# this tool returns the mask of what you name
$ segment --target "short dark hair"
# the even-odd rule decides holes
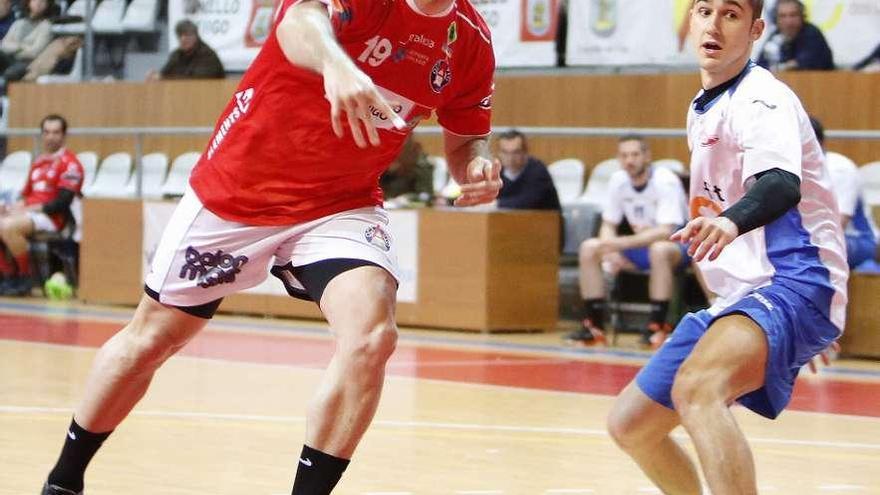
[[[753,9],[753,14],[752,19],[753,21],[757,19],[762,17],[764,6],[764,0],[747,0]],[[697,0],[693,0],[691,3],[692,8]]]
[[[187,34],[194,34],[198,37],[198,28],[195,23],[188,19],[183,19],[175,25],[175,32],[178,37]]]
[[[810,122],[813,128],[815,134],[820,145],[824,145],[825,135],[824,127],[820,120],[810,115]]]
[[[650,147],[647,141],[644,136],[638,134],[634,134],[626,134],[621,136],[618,141],[618,144],[625,142],[632,141],[636,141],[640,143],[642,151],[649,151]]]
[[[806,21],[806,8],[803,2],[799,0],[778,0],[774,7],[773,14],[773,20],[777,19],[779,7],[784,4],[795,4],[798,8],[799,13],[802,19]]]
[[[523,149],[527,149],[527,140],[525,135],[520,131],[514,128],[515,129],[510,129],[499,134],[498,134],[497,138],[500,140],[507,140],[520,139],[523,146]]]
[[[41,132],[44,128],[45,123],[51,121],[55,121],[60,122],[63,134],[66,134],[68,126],[66,119],[60,115],[56,114],[50,114],[41,119],[40,126]]]

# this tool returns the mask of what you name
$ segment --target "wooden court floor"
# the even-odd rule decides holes
[[[336,492],[342,495],[493,494],[627,494],[658,493],[634,465],[618,450],[604,432],[604,419],[613,396],[631,378],[648,355],[629,349],[579,350],[562,347],[556,334],[489,336],[405,330],[390,367],[380,411]],[[219,318],[159,372],[149,393],[98,454],[87,475],[87,495],[207,494],[278,495],[289,493],[304,428],[303,411],[333,347],[320,323],[238,318]],[[130,310],[76,306],[58,306],[0,298],[0,495],[36,494],[57,453],[96,347],[122,325]],[[755,453],[761,494],[880,494],[880,363],[839,361],[818,375],[800,379],[791,410],[772,422],[740,409],[736,413]]]

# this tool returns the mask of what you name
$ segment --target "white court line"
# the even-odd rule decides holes
[[[396,492],[380,491],[378,492],[362,492],[362,494],[360,495],[412,495],[412,492],[394,491]]]
[[[499,495],[505,493],[500,490],[459,490],[454,493],[461,495]]]
[[[561,495],[568,494],[580,494],[595,493],[595,490],[588,488],[584,488],[580,489],[546,489],[545,494]]]
[[[607,431],[599,429],[548,427],[467,423],[384,420],[375,420],[372,425],[379,427],[400,428],[416,428],[467,431],[530,433],[537,433],[607,437]],[[176,411],[135,411],[131,414],[135,416],[152,417],[244,421],[260,422],[299,423],[305,422],[305,417],[202,412]],[[848,449],[880,450],[880,444],[813,440],[798,440],[779,438],[748,437],[749,442],[770,444],[807,446]],[[73,408],[4,405],[0,404],[0,414],[21,414],[25,413],[44,414],[71,414]],[[686,439],[687,435],[673,435],[677,438]]]
[[[837,484],[826,484],[818,486],[819,491],[846,491],[850,492],[859,491],[863,491],[867,488],[861,485]]]

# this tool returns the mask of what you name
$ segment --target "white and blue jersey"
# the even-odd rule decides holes
[[[799,176],[801,183],[801,202],[774,222],[740,236],[729,245],[715,261],[704,260],[698,264],[709,288],[720,297],[709,312],[716,314],[754,290],[772,284],[781,284],[807,297],[842,331],[844,327],[848,270],[844,238],[840,225],[838,209],[821,147],[816,138],[807,115],[796,95],[769,72],[757,66],[749,66],[735,83],[699,114],[692,106],[688,114],[688,141],[691,153],[690,215],[714,217],[741,199],[758,173],[777,168]]]
[[[845,230],[848,263],[850,268],[854,268],[866,261],[873,259],[877,250],[877,229],[867,211],[862,193],[861,183],[857,165],[851,160],[845,156],[835,152],[826,152],[826,163],[831,176],[832,184],[838,203],[840,214],[848,219]]]
[[[643,393],[666,407],[673,408],[670,394],[678,369],[716,319],[732,314],[745,315],[759,325],[767,337],[768,352],[764,386],[737,399],[740,403],[762,415],[774,419],[787,405],[800,368],[839,337],[845,322],[848,270],[845,245],[837,205],[822,152],[807,115],[795,94],[765,69],[750,64],[737,78],[705,96],[702,92],[688,112],[688,140],[691,151],[690,217],[715,217],[742,198],[760,172],[778,168],[800,177],[801,202],[775,221],[737,237],[714,262],[706,259],[698,263],[707,285],[719,297],[710,309],[687,315],[635,379]],[[707,102],[717,90],[720,94]]]

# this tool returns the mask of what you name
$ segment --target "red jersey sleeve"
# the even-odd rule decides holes
[[[33,162],[29,170],[27,179],[25,184],[22,190],[21,195],[22,198],[26,198],[32,194],[33,190],[33,179],[34,163],[37,162]]]
[[[480,136],[489,134],[491,130],[491,101],[494,88],[494,76],[495,62],[491,44],[481,38],[474,41],[477,45],[477,56],[468,60],[468,65],[456,68],[462,73],[457,76],[453,73],[452,97],[443,103],[437,110],[438,121],[443,128],[455,134],[469,136]]]
[[[67,153],[59,159],[57,174],[57,188],[70,190],[77,194],[81,192],[84,179],[84,170],[81,164],[73,153]]]

